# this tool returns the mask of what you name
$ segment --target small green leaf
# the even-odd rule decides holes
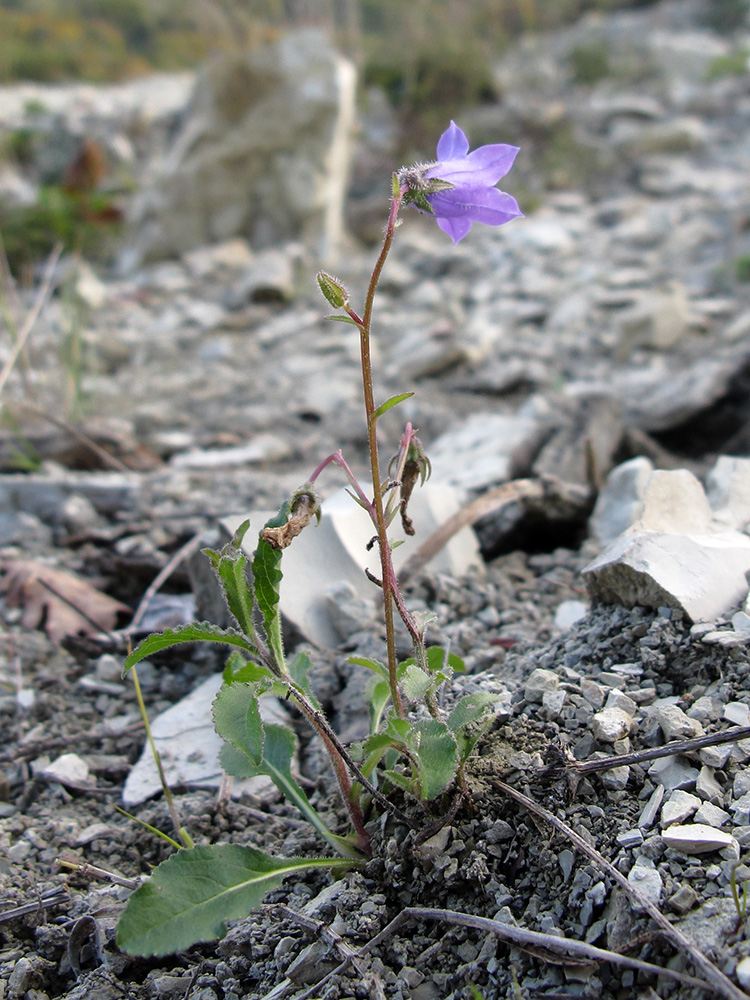
[[[240,628],[249,639],[254,640],[255,628],[253,617],[254,603],[252,587],[246,575],[246,568],[249,561],[241,547],[245,535],[249,527],[249,521],[245,520],[236,531],[231,541],[219,552],[209,549],[204,550],[211,562],[213,568],[219,579],[230,611],[236,620]]]
[[[409,701],[414,702],[420,701],[431,688],[432,684],[432,677],[414,663],[407,665],[400,677],[400,682],[403,694]]]
[[[376,420],[386,412],[414,395],[413,391],[398,394],[391,397],[381,404],[373,411],[371,419]]]
[[[252,564],[252,570],[255,586],[255,598],[262,615],[267,641],[279,670],[286,672],[279,608],[279,588],[283,575],[280,568],[282,555],[282,550],[274,548],[260,536]],[[264,527],[282,527],[288,520],[290,505],[287,500],[282,506],[278,514],[269,519]]]
[[[453,780],[458,769],[459,759],[457,741],[445,723],[436,719],[427,719],[414,723],[409,734],[408,742],[417,762],[421,796],[425,801],[434,798],[446,789]]]
[[[296,807],[327,843],[342,856],[359,859],[363,856],[348,840],[332,833],[310,803],[304,791],[291,774],[291,764],[296,746],[296,739],[292,730],[277,724],[263,724],[258,711],[257,717],[252,707],[253,703],[257,706],[257,697],[250,686],[232,685],[220,690],[214,703],[214,717],[217,731],[227,743],[220,752],[220,763],[225,770],[236,777],[252,777],[266,774],[290,803]],[[262,748],[262,757],[257,753],[259,740]],[[257,726],[262,730],[260,738]]]
[[[260,765],[263,757],[264,735],[264,728],[259,709],[257,693],[252,685],[235,683],[222,686],[215,698],[212,711],[215,729],[219,736],[248,758],[251,764],[256,767]]]
[[[325,317],[327,320],[340,322],[347,323],[361,329],[361,324],[357,323],[355,320],[348,316],[334,315],[329,315]]]
[[[183,951],[194,944],[215,939],[225,933],[227,920],[242,919],[258,906],[268,892],[279,887],[286,876],[316,868],[344,869],[352,863],[339,859],[276,858],[248,846],[226,844],[202,846],[178,851],[157,867],[149,880],[132,894],[118,923],[117,946],[127,954],[142,956],[162,956]]]
[[[188,642],[211,642],[238,647],[253,656],[258,656],[258,651],[248,639],[235,629],[223,629],[209,622],[196,622],[174,629],[167,629],[163,632],[149,635],[129,654],[124,663],[123,676],[138,662],[165,649]]]
[[[387,681],[389,678],[387,667],[380,661],[366,657],[352,656],[347,659],[350,664],[361,666],[373,671]]]
[[[366,694],[369,712],[370,726],[370,734],[376,733],[380,725],[382,714],[390,699],[390,688],[387,680],[377,677],[371,677],[367,685]]]
[[[294,683],[306,696],[308,700],[316,710],[321,711],[321,707],[311,687],[308,674],[313,665],[309,655],[306,651],[302,650],[297,652],[288,665],[289,675]]]
[[[498,701],[498,695],[487,692],[476,692],[462,697],[449,714],[447,724],[451,731],[455,733],[477,721],[482,717],[489,706]]]

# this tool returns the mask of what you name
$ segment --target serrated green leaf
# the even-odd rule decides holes
[[[429,800],[446,790],[453,780],[457,772],[459,764],[458,746],[456,739],[445,723],[436,719],[416,721],[411,728],[407,742],[417,761],[421,798]]]
[[[356,656],[351,656],[346,659],[350,664],[361,666],[373,671],[387,681],[389,677],[387,668],[382,662],[371,658]]]
[[[227,920],[244,918],[259,905],[268,892],[279,887],[286,876],[316,868],[344,869],[352,864],[342,859],[275,858],[248,846],[226,844],[201,846],[176,852],[156,868],[150,879],[132,894],[118,923],[117,946],[127,954],[143,956],[162,956],[182,951],[197,943],[216,939],[225,933]]]
[[[264,737],[264,728],[259,709],[257,693],[252,685],[235,683],[222,686],[215,698],[212,709],[214,726],[218,735],[246,757],[255,768],[260,765],[263,757]]]
[[[282,578],[281,564],[282,550],[274,548],[260,536],[252,564],[252,571],[255,587],[255,599],[262,615],[267,642],[279,670],[286,672],[279,607],[279,588]],[[278,514],[269,519],[264,527],[281,527],[288,522],[290,504],[287,500],[282,506]]]
[[[145,638],[129,655],[124,662],[123,676],[138,662],[165,649],[188,642],[211,642],[238,647],[253,656],[258,655],[258,651],[248,639],[235,629],[223,629],[209,622],[196,622],[174,629],[167,629],[160,633],[153,633]]]
[[[433,680],[431,676],[414,663],[407,665],[400,677],[400,683],[403,695],[411,702],[416,702],[422,699],[427,692],[431,689]]]
[[[240,546],[249,527],[249,520],[245,520],[236,531],[231,541],[219,551],[209,549],[203,550],[209,558],[213,568],[218,577],[230,611],[245,635],[252,641],[255,637],[255,627],[253,619],[254,603],[252,587],[246,575],[246,570],[249,560]]]
[[[273,675],[269,669],[263,665],[250,662],[245,662],[244,664],[233,669],[227,664],[222,675],[225,684],[242,683],[256,683],[264,680],[269,681],[273,680]]]
[[[376,420],[386,412],[414,395],[414,391],[408,391],[410,392],[401,393],[388,398],[373,411],[371,419]]]

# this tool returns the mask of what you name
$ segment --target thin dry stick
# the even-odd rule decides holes
[[[543,487],[540,481],[528,479],[519,479],[502,485],[466,504],[437,528],[411,555],[399,573],[399,580],[401,584],[420,571],[433,556],[443,548],[458,531],[510,503],[530,497],[541,499],[543,495]]]
[[[57,886],[33,900],[0,912],[0,923],[6,922],[28,914],[43,911],[48,908],[69,903],[69,896],[65,888],[61,886]]]
[[[559,818],[524,794],[496,778],[489,778],[493,786],[526,808],[529,812],[547,822],[569,839],[577,848],[602,868],[642,909],[646,911],[676,948],[688,957],[710,983],[715,993],[729,1000],[748,1000],[748,995],[742,991],[723,973],[677,928],[671,923],[645,895],[632,884],[611,863]]]
[[[412,577],[423,568],[426,563],[445,546],[456,533],[468,525],[472,525],[485,516],[495,512],[512,503],[520,501],[540,501],[547,498],[554,502],[577,509],[583,508],[590,500],[590,489],[574,484],[565,483],[550,476],[539,479],[518,479],[501,485],[466,504],[436,529],[410,557],[399,573],[399,581],[403,584],[407,578]]]
[[[62,858],[58,858],[56,863],[62,867],[68,868],[81,875],[93,877],[133,890],[137,889],[142,882],[122,876],[86,862],[80,862]]]
[[[565,763],[566,768],[581,776],[589,773],[666,757],[684,754],[708,747],[750,738],[750,727],[737,727],[720,733],[678,741],[670,742],[664,746],[617,756],[583,762],[567,759]]]
[[[379,982],[379,977],[361,961],[362,952],[352,947],[335,931],[321,921],[294,910],[283,904],[279,904],[273,907],[274,912],[292,919],[303,927],[307,932],[317,936],[330,946],[334,947],[342,958],[341,970],[352,965],[360,978],[361,982],[377,992],[378,985],[382,996],[382,987]],[[321,983],[317,983],[295,1000],[305,1000],[317,993]],[[327,976],[325,981],[331,977]]]
[[[599,948],[580,941],[537,932],[507,924],[496,920],[458,911],[434,908],[409,907],[400,912],[382,931],[355,954],[360,963],[363,956],[374,949],[408,920],[433,920],[490,932],[505,943],[517,947],[545,960],[563,964],[581,964],[605,962],[648,973],[656,977],[663,976],[688,986],[711,989],[710,984],[703,980],[615,952]],[[344,959],[340,965],[296,1000],[307,1000],[317,992],[333,977],[342,973],[354,959],[342,952]]]
[[[89,449],[102,460],[104,464],[122,472],[132,472],[132,469],[96,442],[88,435],[72,425],[25,401],[19,405],[28,410],[62,430]]]
[[[51,292],[52,282],[56,266],[62,250],[62,244],[58,244],[48,258],[45,268],[42,282],[33,305],[26,317],[24,323],[17,336],[13,349],[0,374],[0,397],[11,372],[23,350],[27,340],[36,321]]]

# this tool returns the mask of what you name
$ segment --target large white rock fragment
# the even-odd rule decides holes
[[[642,514],[644,505],[643,501],[648,481],[654,470],[652,462],[647,457],[639,456],[618,465],[610,472],[605,484],[599,495],[590,520],[590,528],[593,535],[601,545],[609,544],[630,527]]]
[[[690,824],[672,826],[662,832],[662,839],[665,845],[688,855],[698,855],[731,847],[736,841],[730,834],[705,824],[694,823]]]
[[[750,538],[737,532],[689,536],[647,531],[622,535],[584,569],[583,575],[592,598],[611,603],[652,607],[669,606],[679,608],[693,621],[711,620],[721,616],[742,600],[747,591],[746,573],[750,570]]]
[[[280,606],[283,616],[296,627],[305,638],[321,647],[336,647],[347,637],[339,631],[347,616],[332,613],[332,602],[347,594],[347,608],[353,608],[356,596],[362,603],[362,628],[366,625],[373,612],[378,591],[365,574],[365,569],[380,577],[378,546],[368,547],[375,531],[367,513],[343,489],[322,502],[321,523],[308,526],[284,552],[282,565],[283,577],[280,587]],[[389,537],[406,542],[393,550],[393,562],[397,573],[418,545],[459,509],[454,489],[431,481],[413,491],[408,511],[417,533],[414,539],[404,534],[398,518],[392,524]],[[483,567],[478,541],[473,529],[466,527],[454,535],[427,563],[431,570],[457,575]],[[257,546],[258,532],[275,511],[255,511],[250,514],[251,528],[245,537],[243,547],[250,556]],[[222,519],[221,526],[231,536],[245,518],[243,514]]]
[[[744,469],[734,465],[729,469],[717,462],[717,469],[723,470],[720,489],[715,485],[712,497],[724,513],[718,519],[698,479],[687,470],[654,471],[643,488],[641,481],[636,490],[636,470],[619,474],[627,503],[621,511],[621,525],[628,510],[633,514],[637,511],[637,490],[641,492],[642,508],[638,517],[582,572],[591,596],[604,602],[652,607],[669,606],[680,608],[692,621],[709,621],[724,615],[747,595],[747,573],[750,569],[750,537],[726,525],[744,522]],[[610,491],[606,503],[615,508],[616,494]],[[607,489],[614,490],[620,480],[614,479]]]
[[[223,775],[218,759],[223,742],[215,731],[211,712],[214,699],[222,683],[222,676],[218,674],[209,678],[190,694],[155,718],[151,724],[152,735],[161,759],[169,788],[219,789]],[[129,809],[161,791],[161,784],[150,746],[146,743],[141,756],[130,772],[125,783],[122,799],[125,806]],[[275,787],[266,775],[252,778],[235,779],[232,786],[233,797],[249,794],[260,798],[276,796]],[[260,700],[261,714],[265,721],[290,726],[290,717],[280,702],[275,698],[267,697]]]
[[[255,250],[289,239],[300,239],[322,260],[331,260],[342,243],[344,206],[348,178],[355,111],[356,72],[353,64],[336,53],[323,33],[306,30],[288,33],[273,44],[228,55],[210,61],[197,77],[193,93],[166,156],[152,168],[152,180],[135,199],[120,265],[123,270],[133,270],[145,261],[167,257],[239,235],[247,237]]]

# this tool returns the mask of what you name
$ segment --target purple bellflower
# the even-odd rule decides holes
[[[516,200],[508,194],[497,189],[495,185],[510,169],[518,152],[518,147],[505,144],[484,145],[470,152],[467,136],[452,120],[449,127],[441,136],[437,145],[438,162],[401,169],[397,175],[399,183],[408,189],[403,201],[435,216],[439,227],[451,237],[455,245],[468,233],[474,221],[497,227],[522,215]]]

